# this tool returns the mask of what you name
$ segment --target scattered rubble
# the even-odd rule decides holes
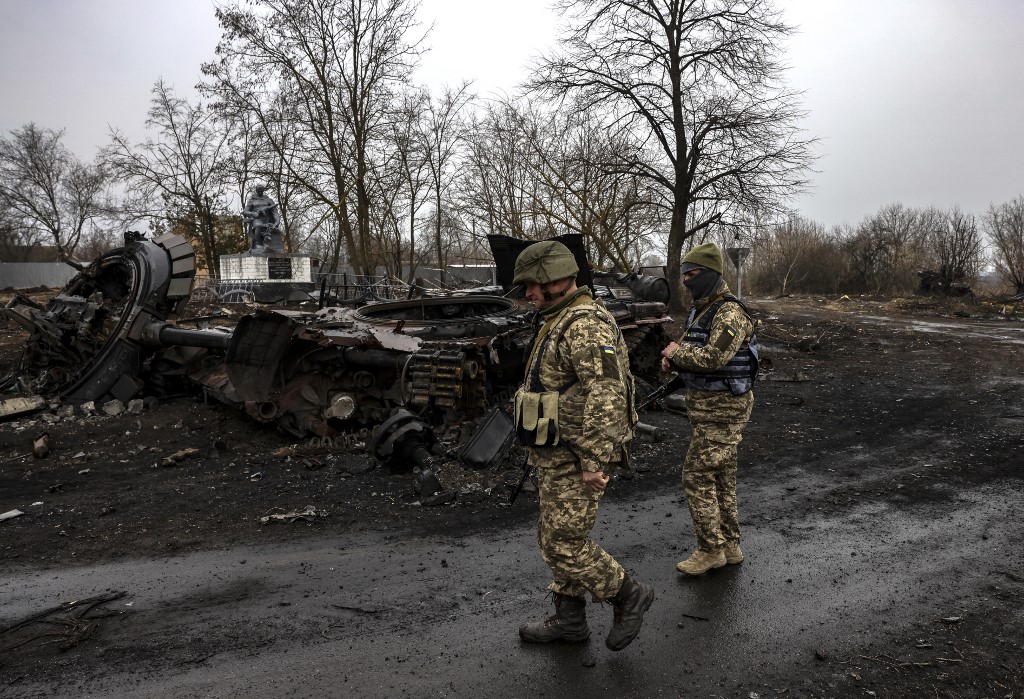
[[[200,449],[190,447],[173,453],[161,459],[159,463],[160,466],[171,466],[181,462],[181,461],[198,456],[200,453]]]
[[[387,539],[455,531],[450,548],[474,541],[460,533],[483,527],[487,533],[510,525],[527,526],[536,516],[536,498],[524,496],[511,508],[506,497],[520,475],[521,450],[514,445],[491,466],[476,470],[457,455],[483,418],[452,425],[427,423],[437,440],[429,461],[444,489],[434,497],[415,493],[415,474],[383,465],[370,451],[373,435],[346,428],[328,441],[298,442],[218,402],[173,397],[168,391],[157,408],[135,416],[83,415],[70,400],[48,408],[56,413],[71,408],[73,417],[50,426],[35,412],[0,423],[0,484],[9,508],[18,505],[27,515],[1,523],[0,566],[29,576],[112,561],[251,546],[254,531],[260,543],[291,541],[314,534],[342,547],[350,531],[372,529]],[[814,548],[822,538],[821,521],[850,520],[864,538],[854,538],[856,549],[879,534],[870,512],[885,509],[936,522],[960,508],[976,507],[994,489],[1020,486],[1012,467],[1020,449],[1021,405],[1013,370],[1020,365],[1021,350],[1005,343],[996,354],[989,340],[931,334],[918,341],[899,329],[863,327],[834,314],[812,317],[817,301],[790,299],[771,310],[779,315],[768,330],[779,376],[804,373],[805,383],[761,383],[754,416],[741,448],[744,513],[755,533]],[[730,693],[792,694],[805,685],[816,696],[866,695],[862,682],[880,696],[913,696],[933,676],[940,694],[1005,696],[993,682],[1019,687],[1019,637],[1015,634],[1021,576],[1005,564],[971,572],[951,586],[941,569],[929,587],[895,589],[894,597],[936,595],[919,618],[910,616],[898,598],[875,633],[821,642],[831,659],[815,663],[814,649],[783,677],[757,667],[754,678],[767,686],[728,687]],[[162,673],[195,656],[192,639],[157,640],[148,624],[107,633],[99,646],[112,655],[56,655],[57,646],[18,648],[5,681],[31,673],[52,679],[51,694],[74,673],[108,672],[114,659],[138,664],[140,671]],[[643,512],[646,495],[678,491],[678,472],[687,436],[686,419],[655,411],[642,418],[670,434],[666,441],[634,440],[634,480],[614,484],[610,512],[621,508],[639,533],[685,529],[690,518],[681,499],[672,520]],[[331,516],[294,520],[307,526],[257,526],[261,516],[302,514],[307,503]],[[808,578],[783,570],[779,583],[832,585],[831,560],[824,554],[825,565]],[[31,438],[45,428],[56,438],[49,458],[35,461],[30,454]],[[882,541],[881,559],[900,562],[904,552],[928,560],[916,541],[894,548]],[[169,469],[152,467],[161,457],[191,446],[201,452]],[[248,652],[252,644],[217,636],[210,652]],[[792,343],[827,329],[820,351],[803,354]],[[417,606],[394,615],[394,623],[433,623]],[[451,565],[442,575],[464,576],[464,563],[492,555],[489,550]],[[766,583],[756,567],[733,571],[756,586]],[[330,582],[331,593],[347,595],[359,593],[346,581]],[[984,540],[989,513],[969,522]],[[949,539],[920,542],[943,552]],[[991,527],[1008,526],[1012,518],[994,517]],[[323,462],[323,468],[308,469],[305,458]],[[141,652],[120,650],[142,639]],[[210,629],[226,619],[211,612]],[[894,477],[914,486],[891,488]],[[915,450],[926,450],[926,460],[914,460]],[[519,594],[518,583],[510,583],[508,595]],[[948,410],[949,405],[969,405],[971,410]],[[843,306],[864,307],[856,297]],[[799,315],[785,312],[800,302]],[[730,580],[724,573],[707,584]],[[428,497],[443,505],[424,507]],[[620,548],[629,539],[609,539]]]
[[[52,441],[51,435],[47,432],[45,432],[33,438],[33,444],[32,453],[35,458],[40,459],[47,457],[50,452]]]
[[[458,495],[456,491],[442,491],[423,498],[421,502],[422,506],[427,507],[451,504],[457,501]]]
[[[323,510],[319,510],[310,504],[304,510],[278,514],[273,514],[260,517],[259,522],[264,525],[274,521],[278,521],[290,523],[300,520],[313,521],[318,517],[326,517],[327,513]]]
[[[115,417],[120,415],[125,412],[125,406],[122,401],[115,399],[102,404],[102,409],[103,413],[111,417]]]
[[[365,446],[395,473],[414,472],[421,497],[444,490],[435,474],[437,458],[457,458],[471,468],[488,468],[498,462],[510,443],[511,426],[506,407],[523,377],[526,354],[532,341],[534,311],[511,281],[515,256],[531,242],[503,236],[489,236],[500,286],[434,291],[411,299],[378,301],[358,308],[330,307],[254,311],[240,317],[233,326],[211,327],[210,322],[230,323],[229,314],[216,313],[187,321],[180,316],[189,298],[195,265],[193,248],[180,236],[164,235],[151,240],[127,233],[124,246],[101,256],[44,305],[19,294],[0,311],[0,315],[31,333],[16,369],[18,388],[37,394],[5,409],[9,412],[39,410],[52,397],[55,411],[41,417],[49,425],[73,415],[77,403],[84,419],[98,413],[113,418],[157,408],[154,397],[190,393],[237,407],[254,420],[296,438],[318,438],[326,445],[357,449]],[[668,341],[667,281],[647,275],[603,272],[589,268],[580,235],[558,237],[578,256],[580,285],[590,285],[623,330],[635,374],[657,383],[661,350]],[[176,463],[168,456],[160,465]]]
[[[4,419],[32,413],[44,408],[47,404],[45,399],[39,395],[30,395],[32,396],[8,398],[0,401],[0,419]]]

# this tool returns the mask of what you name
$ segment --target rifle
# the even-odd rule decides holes
[[[645,400],[636,407],[637,412],[644,411],[657,401],[677,391],[685,385],[684,380],[678,372],[673,372],[670,379],[656,388],[647,396]]]
[[[523,474],[515,489],[513,491],[510,497],[509,504],[513,504],[521,492],[527,479],[530,475],[532,471],[532,468],[527,460],[526,464],[524,466]]]

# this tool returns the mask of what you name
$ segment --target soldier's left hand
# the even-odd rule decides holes
[[[662,350],[661,355],[664,357],[669,358],[680,346],[675,342],[670,342],[666,348]]]
[[[601,472],[591,471],[582,471],[582,477],[583,481],[591,490],[598,491],[604,491],[610,478]]]

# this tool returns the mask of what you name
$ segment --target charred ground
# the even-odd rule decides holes
[[[1019,306],[887,299],[802,297],[752,300],[772,370],[758,387],[755,412],[741,450],[740,498],[744,526],[770,528],[793,542],[812,541],[830,521],[860,520],[865,543],[880,536],[871,512],[885,508],[917,521],[935,519],[973,499],[1004,498],[1004,511],[994,519],[1024,536],[1021,455],[1024,451],[1024,327]],[[184,397],[161,401],[138,415],[58,417],[52,410],[0,424],[0,513],[16,507],[26,514],[0,523],[0,561],[6,571],[51,571],[136,557],[165,558],[191,552],[347,535],[359,531],[389,531],[404,537],[441,531],[451,536],[498,529],[535,518],[536,496],[528,492],[510,508],[507,493],[519,476],[520,455],[513,452],[496,468],[472,472],[445,461],[437,474],[450,493],[433,507],[419,499],[411,475],[392,475],[364,451],[365,436],[355,434],[331,447],[286,438],[228,407]],[[947,542],[978,552],[976,570],[906,591],[906,605],[896,605],[876,634],[845,639],[842,657],[823,649],[816,663],[759,677],[729,678],[719,691],[725,696],[745,696],[757,686],[761,696],[866,696],[1018,697],[1024,684],[1021,598],[1024,587],[1021,551],[989,551],[983,525],[980,538]],[[26,680],[58,683],[69,670],[89,675],[99,672],[104,638],[100,632],[63,650],[32,642],[0,654],[0,695],[16,696]],[[678,488],[680,455],[689,431],[683,417],[659,410],[640,417],[668,431],[665,442],[638,439],[633,456],[637,470],[619,476],[615,496],[637,501]],[[162,669],[189,648],[171,639],[162,646],[107,653],[102,661]],[[11,370],[25,336],[11,326],[0,327],[0,375]],[[833,553],[838,557],[874,555],[881,567],[905,565],[894,551],[852,547]],[[303,511],[309,505],[322,515],[287,523],[259,524],[262,516]],[[31,455],[32,438],[45,430],[53,437],[50,455],[38,460]],[[236,636],[221,633],[207,640],[209,652],[247,645]],[[13,631],[0,635],[0,650],[26,638]],[[164,467],[161,460],[187,448],[196,454]],[[677,547],[680,554],[690,545],[687,521]],[[0,628],[19,620],[3,617]]]

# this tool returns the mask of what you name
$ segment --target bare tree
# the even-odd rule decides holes
[[[392,138],[397,169],[405,194],[407,205],[405,212],[408,217],[408,281],[413,282],[418,264],[416,238],[417,214],[422,205],[421,196],[428,185],[430,171],[425,145],[421,136],[424,130],[423,115],[428,112],[429,93],[422,89],[407,91],[402,95],[392,123]]]
[[[997,269],[1008,283],[1013,284],[1018,294],[1024,293],[1024,195],[1000,205],[991,205],[984,216],[984,227],[995,248],[994,258]]]
[[[947,212],[930,231],[929,240],[936,263],[937,279],[941,291],[949,293],[956,283],[972,283],[976,278],[982,252],[982,243],[976,219],[973,215],[966,214],[956,206]]]
[[[597,266],[629,271],[639,263],[642,249],[649,249],[654,226],[659,223],[656,210],[649,203],[649,193],[644,190],[646,182],[632,174],[607,169],[606,164],[622,156],[628,145],[617,139],[596,114],[574,108],[535,115],[526,135],[532,149],[530,162],[538,185],[534,190],[534,210],[547,221],[547,228],[561,232],[577,232],[583,235],[590,260]]]
[[[71,258],[88,227],[105,213],[103,195],[107,182],[107,175],[101,166],[83,164],[62,143],[63,132],[41,128],[31,123],[12,131],[9,138],[0,137],[0,208],[6,209],[6,217],[12,230],[23,230],[25,235],[33,237],[29,231],[36,231],[48,238],[56,248],[60,259],[77,267],[82,267]]]
[[[473,96],[469,91],[469,82],[464,82],[454,88],[446,86],[437,99],[429,99],[428,110],[421,134],[426,161],[429,170],[434,197],[434,252],[438,267],[443,271],[446,267],[445,248],[442,243],[442,221],[445,217],[442,206],[448,190],[454,179],[454,165],[463,137],[462,125],[459,120],[459,114]]]
[[[223,158],[224,180],[230,201],[240,210],[256,182],[264,177],[265,164],[261,160],[261,155],[264,151],[261,126],[252,115],[246,112],[231,113],[225,110],[215,110],[221,118],[221,124],[229,137],[229,142]]]
[[[82,241],[78,248],[78,253],[83,260],[93,260],[110,251],[124,244],[124,235],[112,228],[96,228],[86,237]]]
[[[805,185],[804,172],[811,160],[809,140],[800,138],[797,123],[802,114],[796,94],[780,86],[784,67],[778,58],[780,42],[792,32],[768,0],[561,0],[555,5],[571,18],[562,42],[564,53],[544,58],[530,86],[558,99],[567,94],[578,96],[590,108],[606,108],[617,118],[616,127],[636,144],[631,156],[617,159],[613,167],[650,181],[670,219],[667,243],[667,276],[673,292],[673,309],[680,310],[680,257],[686,241],[714,223],[728,223],[739,207],[783,211],[785,198]]]
[[[532,240],[568,232],[582,233],[591,261],[600,267],[608,266],[625,271],[634,268],[652,245],[660,221],[644,180],[629,173],[610,170],[605,165],[627,146],[616,138],[595,113],[574,109],[550,110],[524,100],[503,99],[486,104],[473,123],[462,181],[463,208],[472,223],[485,230]]]
[[[9,262],[29,261],[30,249],[35,246],[41,245],[45,242],[41,231],[23,226],[16,218],[12,210],[0,204],[0,259]]]
[[[176,96],[172,88],[160,79],[154,85],[146,126],[154,133],[139,144],[132,145],[124,134],[116,130],[111,131],[111,142],[103,149],[101,157],[115,179],[129,188],[123,207],[129,215],[150,220],[161,219],[200,243],[199,259],[209,269],[213,269],[219,254],[233,251],[220,247],[214,213],[223,206],[222,198],[225,190],[224,167],[230,149],[228,132],[218,125],[214,114],[201,105]]]
[[[783,294],[794,293],[838,293],[849,280],[847,256],[843,253],[847,234],[842,228],[834,228],[828,231],[819,223],[793,215],[785,223],[774,226],[770,232],[754,237],[748,274],[751,286],[766,292]]]
[[[467,129],[468,145],[459,188],[463,210],[470,219],[470,227],[481,237],[488,234],[501,234],[523,239],[540,238],[544,234],[542,222],[538,222],[532,213],[536,183],[530,162],[532,151],[526,113],[512,100],[499,100],[485,103],[480,111],[472,115]]]
[[[401,278],[405,245],[403,238],[404,227],[401,215],[404,209],[401,199],[404,192],[404,188],[400,170],[396,166],[396,159],[392,158],[373,170],[373,175],[369,180],[372,188],[370,192],[372,205],[369,210],[371,215],[372,243],[376,251],[373,256],[366,256],[375,269],[382,265],[386,273]]]
[[[932,210],[918,210],[895,203],[883,207],[875,214],[865,219],[847,242],[847,251],[855,276],[852,287],[875,293],[909,291],[915,289],[918,270],[927,265],[927,242],[931,231],[941,224],[942,214]]]
[[[779,294],[785,295],[790,291],[793,284],[803,281],[807,275],[806,267],[803,263],[809,250],[808,242],[821,234],[820,226],[793,216],[785,223],[777,226],[773,234],[761,241],[756,251],[758,263],[762,273],[778,291]]]
[[[276,151],[288,173],[288,180],[301,184],[333,217],[337,240],[329,267],[337,269],[342,243],[352,266],[359,271],[370,271],[371,198],[374,146],[387,131],[387,119],[396,86],[406,82],[420,51],[417,40],[406,39],[415,25],[416,0],[260,0],[219,7],[216,12],[224,34],[217,48],[218,60],[204,65],[206,92],[217,96],[220,109],[252,112],[260,122],[269,145]]]

